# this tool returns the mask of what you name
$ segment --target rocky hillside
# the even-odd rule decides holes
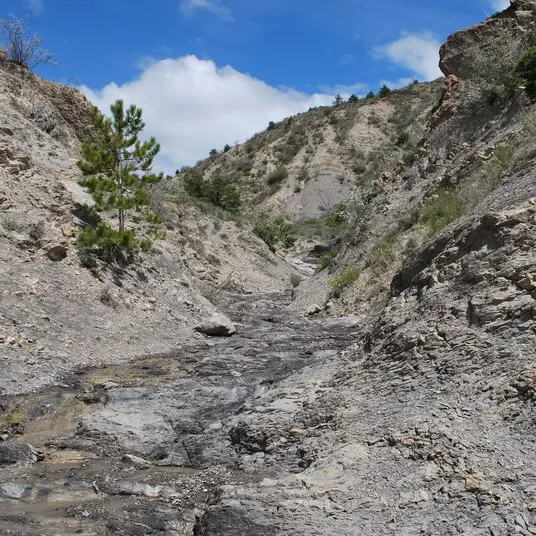
[[[81,140],[89,133],[89,104],[77,90],[44,81],[28,71],[0,58],[0,242],[0,355],[3,371],[0,393],[16,392],[49,383],[66,371],[78,366],[122,360],[152,352],[167,350],[194,335],[192,328],[215,309],[208,300],[224,286],[241,291],[263,288],[278,290],[288,287],[292,269],[271,253],[261,240],[235,225],[197,214],[184,218],[176,227],[168,229],[167,238],[157,243],[153,253],[131,266],[89,270],[80,263],[75,245],[77,232],[84,223],[91,198],[77,183],[80,173],[77,167]]]
[[[181,172],[175,180],[179,183],[193,173],[199,173],[208,181],[221,176],[229,179],[239,187],[244,208],[255,213],[266,211],[280,214],[295,221],[319,218],[347,199],[356,188],[371,181],[399,161],[411,159],[415,146],[422,137],[427,113],[438,101],[441,90],[441,81],[429,84],[415,83],[403,89],[383,96],[372,97],[331,107],[319,107],[277,123],[271,123],[265,131],[252,137],[247,143],[233,147]]]
[[[32,99],[45,99],[42,80],[0,69],[0,84],[24,84],[24,91],[0,102],[13,124],[0,140],[11,139],[9,162],[26,162],[26,166],[2,164],[11,195],[1,238],[2,316],[10,336],[4,339],[5,391],[20,394],[0,398],[0,530],[4,534],[213,536],[487,535],[536,534],[536,474],[534,436],[536,417],[536,111],[512,71],[536,30],[536,1],[514,0],[510,8],[478,25],[451,36],[441,50],[442,81],[415,85],[388,96],[334,108],[314,110],[282,123],[168,181],[152,195],[170,230],[152,256],[125,270],[89,272],[79,265],[62,216],[80,224],[73,207],[84,202],[74,183],[78,127],[63,116],[61,107],[50,108],[56,127],[45,136],[27,108]],[[191,326],[216,306],[236,323],[236,336],[209,340],[191,334]],[[242,215],[217,205],[204,188],[223,175],[241,185]],[[284,215],[275,231],[299,238],[276,243],[271,252],[253,232],[260,210],[269,218]],[[61,155],[68,182],[44,182],[59,161],[44,158],[50,146]],[[36,224],[43,218],[46,238],[37,243],[21,211],[31,204]],[[47,194],[65,209],[66,216],[35,200]],[[12,195],[20,185],[23,177],[29,200]],[[275,182],[268,178],[282,164],[288,171]],[[29,159],[33,142],[44,163]],[[50,385],[29,395],[24,391],[39,384]],[[15,139],[15,126],[26,128],[25,136]],[[132,349],[143,349],[144,358],[132,359]],[[63,141],[54,138],[54,129],[69,134]],[[300,269],[302,281],[285,258]],[[31,329],[36,341],[20,334]],[[305,165],[309,179],[298,178]],[[75,366],[93,360],[97,367]]]

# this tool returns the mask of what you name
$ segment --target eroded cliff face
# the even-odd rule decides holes
[[[515,49],[529,36],[534,32],[534,17],[536,10],[536,4],[531,0],[513,0],[509,8],[495,15],[484,22],[450,36],[440,50],[440,68],[445,76],[454,76],[464,79],[474,78],[480,58],[485,56],[501,62],[500,52]]]
[[[149,300],[144,322],[164,320],[154,334],[168,336],[143,359],[79,371],[30,396],[3,397],[0,452],[0,529],[7,534],[154,534],[184,536],[349,535],[503,535],[536,533],[536,473],[534,435],[536,419],[536,148],[529,133],[536,131],[536,113],[520,89],[505,92],[482,74],[482,64],[466,71],[462,48],[476,56],[496,39],[511,44],[522,27],[528,36],[536,20],[532,2],[519,2],[486,22],[450,38],[443,49],[444,93],[436,106],[421,110],[415,131],[422,134],[410,158],[387,162],[370,187],[370,205],[334,266],[300,284],[294,294],[277,292],[276,278],[258,277],[260,291],[249,294],[219,291],[212,301],[237,324],[235,338],[170,340],[170,322],[159,301]],[[331,281],[349,267],[358,267],[358,278],[334,297]],[[59,318],[38,285],[32,295],[12,294],[52,310],[51,324]],[[158,269],[159,292],[170,292],[168,273]],[[20,270],[37,261],[18,260],[9,280]],[[144,286],[127,287],[125,291],[154,288],[152,272]],[[13,236],[5,241],[19,259]],[[124,341],[117,335],[117,351],[124,351]],[[100,308],[87,314],[92,318],[104,314]],[[316,301],[313,316],[303,314]],[[21,360],[21,374],[31,369]],[[40,274],[47,273],[45,264],[38,264]],[[37,356],[34,365],[45,370]],[[153,352],[167,345],[167,352]]]

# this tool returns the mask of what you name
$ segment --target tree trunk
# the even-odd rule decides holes
[[[124,211],[123,209],[119,209],[119,232],[123,232],[125,229],[124,215]]]
[[[120,206],[124,197],[124,193],[122,177],[121,175],[122,171],[122,162],[120,158],[118,166],[119,170],[118,191],[118,195]],[[118,213],[118,222],[119,232],[124,232],[125,228],[125,217],[123,208],[119,208]]]

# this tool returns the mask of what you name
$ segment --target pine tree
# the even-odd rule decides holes
[[[380,88],[378,95],[382,98],[387,96],[391,93],[391,89],[385,84]]]
[[[117,230],[111,228],[102,221],[95,227],[86,228],[79,236],[79,246],[87,248],[96,247],[109,253],[115,247],[123,247],[130,250],[146,245],[146,241],[136,241],[134,229],[126,229],[126,216],[128,212],[134,210],[139,213],[151,206],[146,187],[163,179],[163,173],[152,173],[153,160],[161,148],[154,138],[142,142],[139,137],[145,126],[142,120],[142,110],[133,105],[126,109],[122,100],[117,100],[111,107],[111,118],[105,117],[97,108],[93,109],[92,117],[95,135],[82,145],[82,157],[78,164],[85,177],[80,182],[94,198],[96,211],[116,210],[118,218]]]
[[[333,104],[334,107],[337,107],[341,105],[344,101],[344,100],[341,95],[337,94],[335,97]]]

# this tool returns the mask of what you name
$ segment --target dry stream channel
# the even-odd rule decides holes
[[[121,365],[76,371],[49,387],[33,394],[0,398],[0,429],[3,433],[0,449],[0,535],[179,535],[206,534],[202,520],[219,501],[225,487],[277,476],[285,468],[245,467],[238,462],[242,452],[262,456],[277,447],[277,437],[267,433],[252,437],[241,415],[244,410],[262,402],[262,396],[295,371],[332,357],[356,339],[356,319],[328,319],[293,316],[286,311],[288,296],[277,295],[257,296],[226,296],[218,306],[237,324],[238,333],[230,338],[198,338],[165,354],[147,356]],[[241,531],[225,518],[226,514],[218,514],[222,519],[211,519],[211,534],[237,534]]]

